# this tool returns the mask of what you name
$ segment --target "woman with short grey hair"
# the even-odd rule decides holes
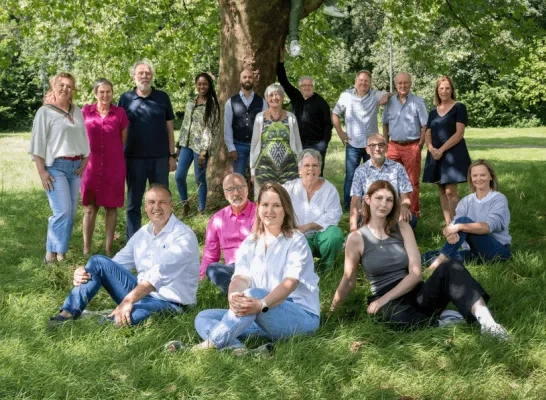
[[[274,181],[282,184],[292,179],[296,179],[298,175],[297,156],[302,150],[302,146],[296,118],[292,113],[283,110],[284,90],[281,85],[275,83],[268,86],[265,91],[265,97],[270,108],[256,115],[250,151],[250,159],[251,179],[254,184],[254,191],[257,196],[261,185],[265,181]]]

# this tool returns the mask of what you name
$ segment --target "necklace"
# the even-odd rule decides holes
[[[379,248],[383,248],[383,245],[386,239],[388,239],[388,235],[386,233],[382,232],[379,234],[378,234],[373,230],[369,227],[368,228],[369,230],[376,239],[378,240]]]
[[[276,122],[280,121],[282,117],[282,110],[280,111],[278,116],[275,118],[273,115],[273,113],[270,109],[269,113],[271,120],[271,121]]]

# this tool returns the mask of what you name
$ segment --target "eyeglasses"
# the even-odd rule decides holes
[[[226,188],[224,189],[223,190],[229,193],[233,193],[235,190],[240,191],[241,191],[247,188],[247,186],[245,185],[238,185],[238,186]]]
[[[372,149],[376,148],[380,149],[384,149],[387,145],[386,143],[371,143],[373,144],[368,144],[368,147]]]
[[[309,169],[314,168],[312,169],[316,168],[319,168],[319,165],[317,164],[306,164],[301,166],[304,168]]]

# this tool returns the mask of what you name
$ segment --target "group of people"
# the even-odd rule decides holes
[[[371,90],[371,72],[357,72],[354,88],[342,93],[332,112],[322,97],[314,92],[314,79],[302,76],[298,90],[288,82],[281,52],[277,70],[280,83],[267,86],[264,100],[254,92],[254,74],[247,68],[240,73],[241,91],[230,98],[225,105],[224,138],[234,172],[223,178],[223,191],[229,205],[213,215],[208,223],[201,264],[196,234],[173,215],[173,198],[168,186],[168,171],[174,171],[184,216],[190,212],[185,178],[193,161],[198,190],[198,211],[206,207],[206,168],[208,159],[218,146],[219,106],[211,76],[203,72],[195,78],[197,96],[188,103],[178,141],[174,141],[173,123],[174,115],[168,94],[152,87],[154,69],[148,61],[136,62],[131,71],[136,87],[121,96],[117,107],[112,104],[113,84],[102,78],[93,88],[98,103],[80,109],[71,102],[76,80],[67,72],[55,76],[34,123],[30,149],[53,212],[49,220],[45,262],[65,259],[80,191],[84,208],[84,253],[89,253],[98,207],[106,208],[106,253],[110,254],[118,207],[123,206],[123,184],[127,180],[127,245],[112,258],[96,255],[74,273],[74,287],[59,312],[49,320],[52,325],[79,318],[100,287],[104,287],[118,305],[107,318],[119,326],[139,324],[153,313],[182,313],[197,302],[198,280],[207,277],[228,297],[229,310],[205,310],[196,315],[195,328],[204,341],[195,348],[233,348],[246,353],[242,339],[253,334],[273,339],[317,331],[320,318],[318,270],[330,270],[345,246],[343,276],[329,310],[337,310],[355,286],[359,265],[372,284],[367,311],[393,327],[403,329],[458,320],[478,321],[483,331],[505,340],[509,334],[493,318],[486,304],[489,296],[463,265],[471,259],[504,260],[510,257],[509,212],[506,197],[499,192],[496,173],[485,159],[471,163],[463,137],[467,119],[465,106],[455,101],[455,88],[448,76],[439,78],[435,92],[436,107],[427,113],[424,100],[411,93],[411,77],[406,73],[397,74],[394,94]],[[421,149],[426,143],[428,150],[423,181],[437,183],[446,226],[443,231],[446,243],[439,252],[428,252],[421,257],[413,233],[419,214],[419,188]],[[350,232],[347,238],[338,225],[343,211],[337,189],[323,177],[324,163],[333,125],[345,146],[346,164],[343,205],[350,214]],[[458,202],[457,184],[468,180],[472,193]],[[383,105],[383,135],[378,134],[377,111]],[[142,196],[150,223],[141,227]],[[294,113],[283,110],[284,93],[290,97]],[[431,276],[424,283],[421,277],[422,265],[430,265]],[[254,187],[255,202],[250,200],[247,170]],[[166,346],[173,352],[184,345],[174,340]],[[459,312],[445,309],[451,301]]]

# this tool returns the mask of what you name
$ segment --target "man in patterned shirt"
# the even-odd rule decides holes
[[[332,111],[332,122],[342,142],[345,146],[346,159],[345,163],[346,171],[344,186],[344,208],[348,211],[350,202],[350,191],[354,173],[359,164],[369,159],[366,149],[366,144],[369,136],[379,132],[377,116],[379,106],[386,104],[393,93],[382,92],[371,88],[372,77],[370,71],[362,70],[357,73],[354,88],[344,91]],[[344,116],[346,132],[342,129],[340,119]]]
[[[370,185],[377,180],[384,180],[391,183],[401,199],[401,208],[399,220],[407,222],[414,228],[418,220],[411,214],[410,209],[411,206],[410,195],[412,188],[409,178],[405,169],[401,164],[386,158],[387,144],[384,137],[379,134],[375,134],[369,137],[366,150],[371,158],[355,170],[351,191],[350,216],[350,231],[358,230],[358,223],[359,215],[362,205],[362,199],[365,195]]]

